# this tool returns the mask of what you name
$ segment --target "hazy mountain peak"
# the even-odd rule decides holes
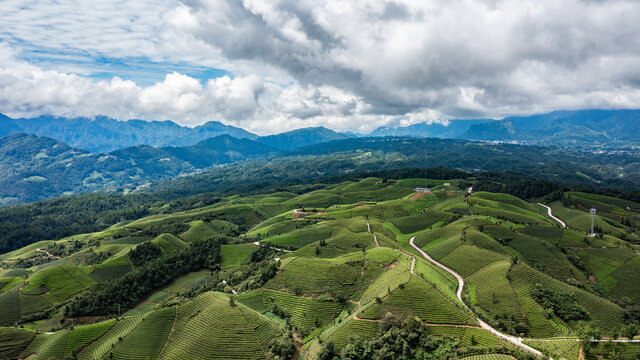
[[[45,115],[34,118],[26,119],[12,119],[8,117],[0,118],[0,137],[15,132],[24,132],[40,136],[45,136],[57,139],[73,146],[95,152],[106,152],[143,144],[153,146],[189,146],[207,138],[223,134],[228,134],[237,138],[247,138],[254,139],[258,136],[243,129],[213,121],[194,128],[179,125],[170,120],[156,121],[147,121],[136,119],[122,121],[104,116],[98,116],[94,118],[81,117],[69,118]]]

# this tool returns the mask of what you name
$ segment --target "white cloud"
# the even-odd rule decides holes
[[[226,119],[233,120],[244,119],[253,115],[259,107],[258,98],[264,90],[264,85],[261,79],[253,74],[245,77],[237,77],[232,79],[228,76],[212,79],[207,82],[207,94],[210,100],[212,108],[224,115]]]
[[[259,133],[274,133],[309,126],[325,126],[340,130],[371,130],[388,119],[373,114],[365,115],[368,106],[358,97],[336,88],[293,85],[284,86],[265,82],[257,75],[237,76],[232,78],[228,76],[208,80],[204,86],[199,80],[176,72],[166,75],[165,80],[146,87],[140,86],[134,82],[116,77],[108,81],[100,81],[52,70],[45,70],[13,57],[15,52],[5,44],[0,44],[0,112],[15,117],[26,117],[48,114],[63,116],[87,116],[106,115],[122,119],[136,118],[148,120],[172,119],[182,124],[195,125],[211,120],[218,120],[240,126]]]
[[[187,34],[204,42],[228,59],[265,63],[284,70],[303,85],[335,87],[350,92],[372,106],[372,111],[381,114],[397,115],[429,108],[442,111],[451,116],[498,115],[589,105],[589,94],[599,93],[605,106],[639,106],[637,99],[640,71],[640,3],[635,1],[527,0],[519,1],[445,0],[423,1],[331,1],[289,0],[229,2],[222,0],[192,0],[185,3],[194,19]]]
[[[172,115],[180,115],[195,111],[200,107],[204,97],[203,88],[198,80],[185,75],[174,73],[167,75],[164,81],[153,85],[143,89],[139,92],[138,97],[140,106],[144,111],[152,113],[164,113]]]
[[[578,108],[640,108],[640,2],[628,0],[601,1],[507,0],[357,0],[353,1],[271,0],[185,0],[88,2],[77,0],[6,0],[0,3],[1,26],[0,71],[0,111],[12,114],[36,114],[45,113],[85,115],[104,114],[120,118],[173,119],[184,124],[197,124],[209,120],[220,120],[266,134],[306,126],[325,126],[338,130],[370,131],[378,126],[440,121],[455,117],[491,117]],[[101,65],[81,63],[87,57],[142,58],[165,63],[178,62],[227,70],[234,75],[201,81],[170,70],[164,79],[149,86],[115,77],[101,82],[81,76],[99,71]],[[36,65],[21,60],[33,50],[49,50],[50,62]]]
[[[0,67],[0,111],[12,116],[34,116],[42,114],[51,114],[65,116],[82,116],[107,115],[122,119],[139,118],[150,120],[173,118],[184,124],[198,124],[208,120],[225,119],[226,115],[235,114],[240,117],[249,115],[256,107],[255,103],[261,87],[261,80],[255,76],[231,78],[226,77],[209,81],[206,87],[201,86],[200,81],[183,74],[175,73],[167,74],[164,80],[147,87],[138,86],[135,82],[115,77],[109,81],[98,81],[75,75],[50,70],[46,71],[22,61],[15,60],[7,46],[0,45],[0,51],[5,50]],[[247,113],[247,108],[254,109]]]

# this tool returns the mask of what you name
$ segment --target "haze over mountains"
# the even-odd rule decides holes
[[[458,137],[466,139],[489,140],[522,140],[544,145],[577,146],[605,146],[611,148],[637,145],[640,138],[640,110],[582,110],[580,111],[556,111],[551,113],[524,117],[508,117],[503,120],[471,125],[469,129]]]
[[[109,117],[83,118],[69,118],[48,116],[26,119],[13,119],[0,114],[0,137],[19,132],[49,137],[66,143],[73,147],[97,153],[102,153],[133,146],[146,145],[155,147],[174,146],[189,146],[209,138],[225,134],[237,138],[251,139],[280,150],[289,151],[308,145],[360,136],[379,137],[389,136],[451,138],[485,141],[511,141],[572,148],[597,147],[616,148],[633,146],[640,138],[640,110],[578,110],[574,111],[560,111],[523,117],[507,117],[501,120],[483,119],[451,120],[446,123],[420,123],[402,127],[381,127],[368,134],[341,133],[322,127],[305,128],[262,137],[240,128],[213,121],[192,128],[179,125],[171,121],[147,121],[137,120],[119,121]]]

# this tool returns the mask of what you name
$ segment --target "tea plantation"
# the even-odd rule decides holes
[[[452,359],[495,360],[542,358],[567,359],[636,359],[639,352],[630,338],[640,334],[640,239],[634,232],[640,225],[640,204],[602,195],[568,191],[552,198],[524,199],[500,193],[466,191],[473,182],[457,180],[406,179],[396,180],[373,177],[327,184],[297,185],[271,192],[223,196],[211,204],[171,212],[161,203],[153,205],[148,216],[116,224],[102,231],[40,242],[0,256],[0,358],[46,359],[336,359],[387,340],[423,339],[410,346],[437,345]],[[597,208],[596,236],[589,236],[591,206]],[[548,203],[554,214],[568,225],[564,228],[538,202]],[[431,183],[432,193],[416,193],[413,187]]]

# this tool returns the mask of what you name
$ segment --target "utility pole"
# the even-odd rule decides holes
[[[592,237],[596,235],[594,229],[594,223],[596,211],[595,207],[590,210],[591,218],[591,231],[590,236],[592,236]]]

